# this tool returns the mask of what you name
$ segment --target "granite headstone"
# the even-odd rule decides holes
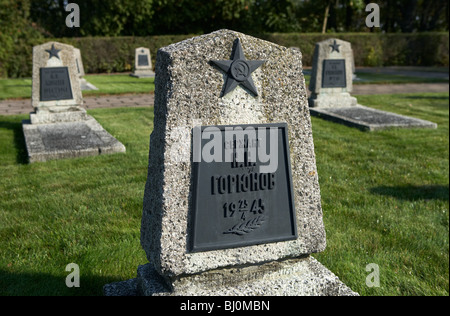
[[[66,121],[71,121],[76,117],[83,120],[86,116],[86,112],[82,107],[83,102],[82,95],[78,78],[78,72],[76,67],[74,47],[70,45],[54,42],[50,42],[33,47],[32,99],[32,106],[37,112],[31,115],[31,121],[33,124],[38,123],[50,123]]]
[[[104,285],[104,295],[356,295],[344,283],[309,255],[324,250],[326,245],[313,140],[300,52],[230,30],[222,30],[196,37],[159,49],[156,63],[154,128],[150,138],[149,163],[141,227],[141,244],[150,263],[139,267],[136,279]],[[258,156],[264,151],[277,153],[268,160],[255,159],[256,148]],[[244,131],[244,137],[226,134]],[[228,158],[225,153],[230,147],[234,150]],[[210,147],[214,139],[215,148]],[[270,163],[276,160],[275,167]]]
[[[152,66],[150,51],[148,48],[142,47],[140,47],[135,49],[135,53],[134,72],[130,75],[134,77],[141,78],[154,77],[155,74],[154,74]]]
[[[73,46],[56,42],[50,42],[33,47],[33,65],[32,102],[35,112],[30,114],[30,120],[23,121],[23,128],[28,155],[30,163],[55,159],[70,158],[82,156],[121,152],[125,152],[125,147],[106,131],[102,127],[92,116],[88,115],[83,107],[83,101],[75,55],[75,50]]]
[[[350,94],[353,89],[353,80],[355,68],[352,48],[350,43],[339,39],[331,38],[316,44],[313,59],[313,66],[309,88],[311,92],[309,100],[310,111],[311,115],[318,116],[328,120],[365,130],[371,131],[392,128],[437,128],[436,124],[428,121],[374,109],[358,104],[357,99]]]
[[[311,93],[309,100],[310,107],[317,107],[354,106],[358,103],[356,99],[350,95],[353,88],[352,80],[354,69],[354,62],[353,53],[350,43],[342,40],[332,38],[316,44],[313,57],[313,65],[309,89]]]

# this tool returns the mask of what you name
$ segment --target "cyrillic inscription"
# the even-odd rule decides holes
[[[287,130],[287,124],[247,125],[236,126],[237,129],[245,129],[250,126],[256,133],[247,133],[244,139],[231,139],[224,134],[230,130],[230,126],[218,126],[216,131],[222,135],[212,135],[214,139],[222,139],[222,160],[208,162],[202,161],[193,163],[193,192],[192,209],[190,221],[191,226],[189,251],[194,252],[245,246],[264,243],[295,239],[297,237],[295,211],[293,197]],[[262,163],[258,158],[250,155],[254,155],[261,151],[267,153],[270,149],[269,127],[276,127],[278,168],[273,172],[260,172]],[[233,149],[232,161],[224,159],[226,149]],[[202,139],[201,149],[208,143],[208,139]],[[237,155],[237,150],[244,148],[243,155]],[[202,131],[211,128],[202,127]]]
[[[138,55],[138,66],[149,66],[149,64],[148,55]]]
[[[323,62],[322,88],[333,88],[346,87],[346,78],[345,63],[345,59],[324,59]]]
[[[68,67],[47,67],[43,68],[40,68],[40,101],[47,101],[73,99]]]

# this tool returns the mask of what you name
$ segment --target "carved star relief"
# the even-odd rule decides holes
[[[232,60],[212,60],[210,62],[227,74],[224,92],[222,96],[224,96],[235,89],[239,85],[245,88],[256,96],[258,95],[257,89],[252,79],[251,74],[266,61],[260,60],[246,60],[243,51],[241,44],[239,39],[237,39],[237,45],[233,55]]]
[[[54,46],[54,44],[52,44],[52,46],[50,50],[44,50],[50,54],[49,59],[53,58],[51,57],[55,57],[59,59],[61,58],[58,55],[58,54],[61,50],[60,49],[56,49]]]
[[[339,46],[341,46],[339,43],[338,45],[335,39],[334,42],[332,45],[328,45],[332,48],[332,50],[331,52],[338,51],[336,52],[340,52],[339,50]]]

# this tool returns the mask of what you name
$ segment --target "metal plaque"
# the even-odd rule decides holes
[[[345,63],[345,59],[324,59],[323,62],[322,88],[333,88],[346,87],[346,78]]]
[[[47,67],[45,68],[40,68],[40,101],[45,101],[62,100],[73,99],[68,67]]]
[[[297,239],[296,218],[290,164],[287,123],[268,124],[199,127],[193,131],[194,142],[193,153],[201,156],[200,162],[195,162],[195,154],[193,154],[193,185],[192,206],[190,216],[190,230],[188,251],[196,252],[238,247]],[[195,146],[196,138],[201,147]]]
[[[149,66],[149,64],[148,55],[138,55],[138,66]]]

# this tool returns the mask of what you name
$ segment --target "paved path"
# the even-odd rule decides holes
[[[354,85],[353,95],[364,94],[380,94],[403,93],[445,92],[449,92],[449,83],[419,83],[417,84],[391,84],[387,85],[377,84],[366,84]],[[154,94],[132,94],[130,95],[122,95],[114,96],[114,95],[90,97],[84,97],[84,105],[85,109],[104,108],[129,107],[140,107],[153,106],[154,100]],[[27,114],[33,111],[30,99],[24,99],[22,100],[6,100],[0,101],[0,115]]]
[[[390,84],[386,85],[380,84],[363,84],[353,85],[353,90],[352,94],[354,95],[363,94],[361,95],[370,94],[385,94],[408,93],[415,93],[438,92],[449,92],[449,83],[411,83],[409,84]]]
[[[154,94],[133,94],[129,95],[113,95],[90,97],[84,97],[84,109],[105,108],[130,107],[138,107],[153,106],[154,102]],[[19,100],[6,100],[0,101],[0,115],[27,114],[33,111],[31,104],[31,99],[23,99]]]

